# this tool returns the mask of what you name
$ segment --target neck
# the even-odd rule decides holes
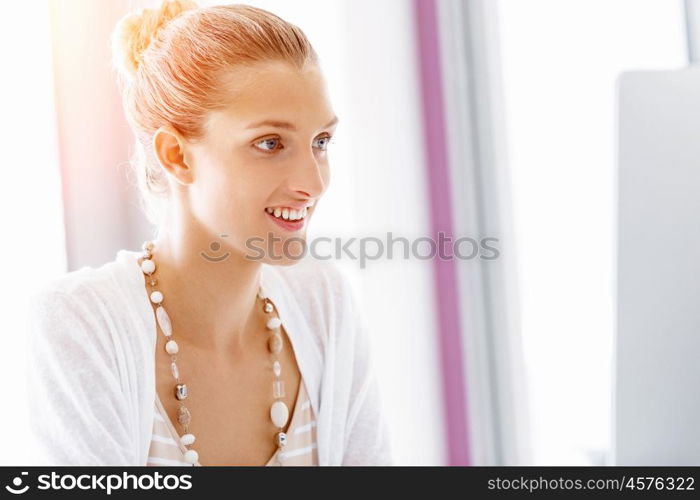
[[[156,264],[157,289],[163,292],[165,298],[164,306],[172,320],[174,335],[179,342],[184,341],[197,348],[222,352],[245,350],[259,327],[260,318],[257,297],[261,268],[261,263],[246,259],[231,248],[223,245],[214,253],[209,245],[218,239],[209,234],[198,234],[188,231],[162,231],[154,242],[153,259]],[[229,253],[228,258],[218,261],[206,257],[221,257]]]

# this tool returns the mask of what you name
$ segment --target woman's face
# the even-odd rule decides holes
[[[218,240],[223,249],[264,262],[281,265],[293,264],[302,253],[308,224],[330,180],[328,144],[335,130],[337,119],[331,107],[322,75],[318,67],[312,64],[301,71],[283,63],[262,63],[232,71],[225,88],[230,88],[231,101],[227,107],[208,116],[203,140],[188,145],[185,160],[191,170],[190,183],[183,187],[187,192],[182,199],[199,226]]]

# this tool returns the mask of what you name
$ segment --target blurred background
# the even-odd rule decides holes
[[[331,152],[332,184],[310,228],[309,237],[436,237],[439,231],[456,237],[497,237],[498,259],[378,259],[365,264],[343,258],[337,260],[357,289],[368,319],[397,462],[403,465],[700,465],[698,366],[700,274],[699,174],[700,80],[694,65],[700,55],[700,7],[692,0],[258,0],[245,2],[271,11],[305,30],[320,57],[340,123]],[[6,322],[0,336],[0,375],[5,384],[0,424],[6,431],[2,465],[24,464],[25,391],[23,385],[23,313],[29,293],[54,275],[111,261],[119,248],[137,249],[153,232],[140,210],[128,159],[133,148],[110,63],[109,35],[118,19],[131,10],[160,4],[143,0],[26,0],[8,5],[0,21],[3,73],[0,83],[3,177],[0,187],[0,226],[4,230],[1,314]],[[223,2],[199,0],[201,7]]]

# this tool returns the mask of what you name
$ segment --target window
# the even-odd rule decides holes
[[[3,397],[11,410],[0,413],[0,427],[13,430],[5,435],[5,449],[13,451],[0,458],[0,465],[14,465],[25,462],[26,442],[22,434],[26,420],[24,374],[26,364],[22,355],[26,299],[36,286],[65,271],[66,263],[53,93],[48,2],[30,1],[14,3],[0,20],[0,46],[5,48],[2,55],[4,67],[14,69],[5,72],[0,84],[0,103],[4,117],[0,125],[3,142],[3,181],[0,185],[0,226],[3,230],[3,244],[0,248],[0,258],[3,263],[1,295],[3,326],[0,336],[0,377],[5,380]],[[16,50],[18,40],[22,40],[22,50]]]
[[[686,64],[686,55],[683,5],[681,1],[655,0],[568,0],[500,0],[500,31],[505,104],[520,286],[522,331],[529,385],[535,464],[605,464],[610,442],[614,280],[614,222],[616,206],[614,150],[615,77],[622,71],[638,69],[670,69]]]

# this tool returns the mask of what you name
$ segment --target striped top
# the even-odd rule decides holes
[[[282,453],[276,450],[265,466],[289,465],[304,466],[318,465],[316,433],[316,420],[303,379],[300,384],[295,405],[287,431],[287,442]],[[191,466],[184,459],[183,453],[188,449],[181,443],[177,432],[156,393],[155,409],[153,429],[147,462],[146,466]],[[281,460],[281,464],[277,461],[278,455]],[[193,465],[202,466],[199,462]]]

